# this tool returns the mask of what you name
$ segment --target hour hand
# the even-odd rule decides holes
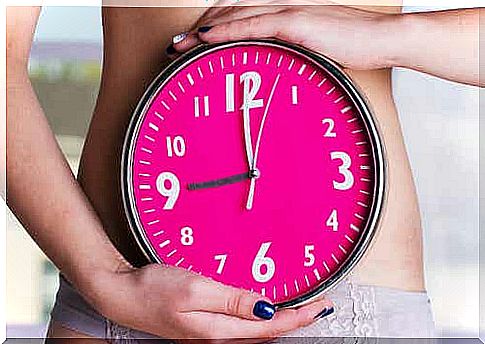
[[[187,187],[189,191],[212,188],[220,187],[226,185],[237,183],[247,179],[250,179],[254,177],[254,173],[250,171],[245,173],[234,175],[219,179],[209,181],[193,183],[188,184]]]

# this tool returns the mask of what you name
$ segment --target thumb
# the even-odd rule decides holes
[[[250,320],[268,320],[272,319],[276,311],[275,307],[268,298],[258,294],[249,292],[249,291],[232,287],[210,280],[201,279],[197,288],[197,295],[191,304],[192,311],[197,310],[224,314]]]

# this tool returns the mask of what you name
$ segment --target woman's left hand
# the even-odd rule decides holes
[[[238,2],[237,6],[230,6],[214,7],[208,10],[199,21],[196,28],[189,32],[186,39],[173,45],[175,51],[182,53],[201,42],[212,43],[248,39],[274,38],[300,45],[330,57],[345,67],[353,69],[378,69],[392,66],[392,57],[393,45],[400,44],[393,32],[395,19],[399,19],[399,15],[377,13],[340,5],[336,5],[328,1],[313,1],[314,5],[307,1],[302,5],[281,6],[281,1],[253,1],[247,0]],[[255,5],[262,2],[265,5]]]

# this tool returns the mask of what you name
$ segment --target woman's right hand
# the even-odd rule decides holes
[[[242,338],[273,338],[301,327],[309,325],[316,320],[316,315],[327,309],[326,314],[334,310],[332,304],[328,299],[322,298],[297,309],[286,309],[277,311],[270,321],[256,316],[255,308],[264,308],[258,313],[269,318],[274,312],[274,308],[264,296],[227,286],[183,269],[154,264],[138,269],[128,269],[122,272],[105,274],[96,277],[95,285],[88,298],[97,310],[106,317],[124,326],[165,338],[176,339],[194,338],[213,339]]]

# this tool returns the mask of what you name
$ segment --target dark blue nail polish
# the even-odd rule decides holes
[[[198,32],[203,33],[205,33],[211,30],[212,28],[212,26],[201,26],[203,27],[199,27]]]
[[[168,55],[172,55],[176,53],[176,51],[172,43],[171,45],[170,45],[167,47],[166,52]]]
[[[257,302],[256,302],[253,309],[253,313],[255,316],[265,320],[269,320],[272,319],[276,311],[275,306],[265,301],[259,301]]]
[[[315,320],[324,318],[334,313],[334,308],[332,307],[328,308],[326,306],[323,310],[314,317]]]

